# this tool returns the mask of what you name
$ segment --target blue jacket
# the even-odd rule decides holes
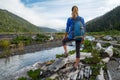
[[[67,20],[66,27],[66,31],[68,34],[68,38],[71,39],[73,38],[72,33],[72,28],[74,20],[74,18],[73,20],[70,16]],[[79,16],[76,18],[80,18],[81,20],[82,25],[83,24],[84,29],[85,29],[85,25],[84,18],[83,18]]]

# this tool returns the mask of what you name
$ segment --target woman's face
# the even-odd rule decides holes
[[[74,7],[73,10],[73,12],[78,12],[78,8],[76,7]]]

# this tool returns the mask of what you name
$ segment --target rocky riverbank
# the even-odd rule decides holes
[[[119,53],[120,51],[118,47],[119,47],[119,43],[117,47],[111,44],[107,45],[109,44],[102,43],[98,41],[97,42],[95,46],[91,47],[94,48],[91,52],[81,52],[80,56],[81,62],[80,62],[77,70],[75,71],[73,70],[73,66],[75,62],[75,54],[70,55],[66,58],[62,57],[61,58],[57,58],[54,60],[42,63],[40,62],[38,62],[31,66],[26,67],[17,72],[13,74],[8,77],[10,80],[17,80],[21,78],[25,78],[25,80],[34,80],[35,76],[33,78],[33,74],[37,74],[36,73],[36,69],[38,72],[38,76],[36,77],[42,80],[87,80],[85,79],[92,80],[119,80],[120,77],[119,72],[119,63],[120,59],[116,57],[113,62],[113,56],[115,57],[115,54],[119,55],[120,53]],[[89,43],[90,42],[87,42],[87,46]],[[91,41],[93,42],[91,43],[95,42],[97,41]],[[116,42],[115,44],[117,44]],[[88,47],[90,47],[89,45]]]
[[[11,56],[24,54],[28,53],[32,53],[38,51],[49,49],[56,47],[62,46],[62,44],[61,40],[52,40],[54,41],[50,41],[44,42],[40,44],[34,44],[26,46],[24,46],[21,48],[14,48],[10,49],[11,54],[8,56],[6,55],[2,56],[2,58]],[[1,51],[0,54],[3,54],[3,51]]]

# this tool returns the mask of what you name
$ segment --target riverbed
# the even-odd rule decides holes
[[[46,61],[55,59],[55,55],[58,54],[62,54],[64,51],[63,47],[58,47],[54,48],[47,50],[40,51],[32,53],[28,53],[26,54],[13,56],[6,58],[0,59],[0,80],[7,80],[7,78],[10,74],[11,75],[17,71],[27,66],[33,65],[34,63],[39,62],[45,62]],[[73,50],[76,48],[73,46],[68,46],[68,51]]]

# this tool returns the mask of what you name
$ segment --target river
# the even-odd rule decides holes
[[[6,78],[10,75],[23,68],[27,66],[33,65],[34,63],[39,62],[44,62],[50,60],[55,59],[55,55],[58,54],[62,54],[64,52],[63,47],[55,47],[57,48],[52,48],[52,49],[40,51],[32,53],[29,53],[21,55],[12,56],[8,58],[6,58],[0,59],[0,80],[6,80]],[[68,51],[75,49],[75,47],[73,46],[68,46]]]

